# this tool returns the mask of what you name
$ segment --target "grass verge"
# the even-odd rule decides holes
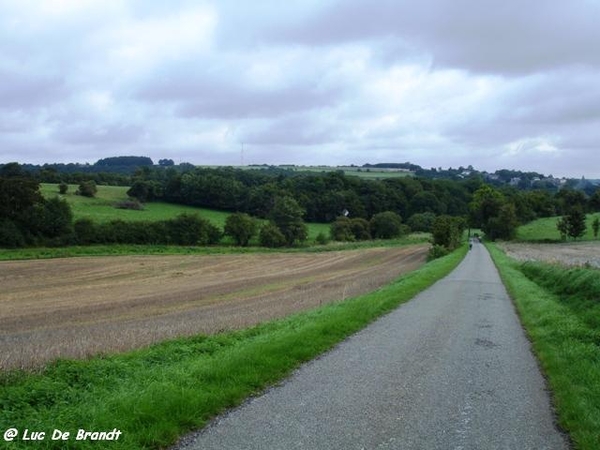
[[[463,258],[467,250],[465,245],[452,254],[431,262],[375,292],[237,332],[181,339],[167,342],[134,352],[83,361],[58,361],[39,373],[12,372],[0,374],[0,429],[11,427],[45,432],[49,437],[55,428],[76,434],[78,429],[93,431],[110,431],[116,428],[122,431],[120,439],[109,444],[110,449],[164,448],[185,433],[203,426],[211,418],[287,376],[302,363],[314,358],[384,314],[389,312],[450,272]],[[36,448],[93,448],[96,442],[71,440],[62,442],[48,439],[36,444]],[[31,443],[16,439],[10,448],[31,448]]]
[[[509,258],[492,244],[489,249],[515,305],[552,390],[560,426],[568,431],[576,448],[582,450],[594,450],[600,448],[600,323],[599,315],[600,307],[598,296],[600,289],[600,271],[588,269],[572,269],[540,263],[519,263]]]
[[[365,248],[399,246],[418,244],[430,242],[430,235],[422,233],[416,233],[397,239],[354,242],[332,242],[326,245],[311,245],[294,248],[283,248],[272,249],[264,247],[241,247],[232,245],[210,246],[143,245],[130,245],[122,244],[100,245],[56,247],[42,247],[11,249],[0,249],[0,261],[35,259],[44,259],[74,257],[95,256],[155,255],[202,255],[223,254],[301,252],[320,252],[350,250]]]

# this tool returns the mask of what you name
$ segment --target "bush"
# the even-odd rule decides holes
[[[344,216],[341,216],[331,223],[330,228],[330,234],[332,239],[336,241],[354,241],[355,239],[354,234],[352,230],[351,223],[350,219]]]
[[[116,209],[138,210],[144,210],[144,206],[138,199],[134,198],[130,199],[118,202],[114,205]]]
[[[232,237],[238,246],[247,246],[251,238],[255,236],[257,232],[257,221],[246,213],[234,213],[227,217],[224,229],[224,233]]]
[[[0,247],[5,248],[17,248],[25,246],[26,242],[22,232],[16,224],[12,221],[8,219],[0,219]]]
[[[329,239],[324,233],[320,232],[316,237],[315,240],[316,244],[321,245],[326,245],[329,243]]]
[[[449,249],[441,245],[433,245],[429,250],[427,260],[430,261],[447,255],[451,252],[450,251]]]
[[[196,215],[183,213],[173,219],[165,221],[166,229],[168,236],[168,240],[172,243],[179,245],[212,245],[218,243],[222,236],[221,231],[207,220]]]
[[[75,235],[75,239],[78,244],[85,245],[94,243],[98,242],[98,236],[95,224],[91,219],[86,218],[82,218],[75,221],[73,226]]]
[[[59,193],[62,195],[66,194],[68,190],[68,184],[64,182],[61,182],[59,185]]]
[[[434,221],[432,231],[433,244],[444,247],[450,250],[457,248],[460,244],[461,239],[465,228],[465,222],[463,218],[453,217],[447,215],[437,216]]]
[[[414,214],[408,219],[407,223],[410,228],[413,232],[432,232],[433,223],[436,217],[435,213],[427,212],[424,213],[420,213]]]
[[[94,197],[97,192],[97,187],[95,181],[92,180],[88,181],[81,182],[77,191],[76,194],[83,196],[90,197]]]
[[[267,247],[271,248],[282,247],[286,245],[286,240],[283,234],[276,225],[270,222],[264,225],[261,229],[259,235],[259,240],[261,245]]]
[[[353,235],[356,240],[360,241],[365,240],[371,240],[370,226],[369,222],[365,219],[361,218],[354,218],[350,220],[350,228]]]
[[[389,239],[399,237],[401,236],[403,231],[401,218],[397,213],[390,211],[375,214],[371,219],[370,224],[371,235],[377,239]]]

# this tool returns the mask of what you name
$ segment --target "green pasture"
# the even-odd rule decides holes
[[[229,213],[183,205],[179,205],[162,202],[150,202],[144,205],[144,210],[131,210],[115,208],[115,204],[128,198],[126,193],[129,188],[121,186],[107,186],[99,185],[96,197],[92,198],[76,195],[77,185],[70,185],[66,195],[59,195],[57,184],[41,184],[41,193],[47,198],[55,196],[66,199],[72,209],[75,219],[87,218],[99,223],[103,223],[117,219],[128,221],[154,221],[171,219],[182,213],[195,213],[222,228]]]
[[[96,196],[92,198],[76,195],[77,185],[70,185],[66,195],[59,195],[58,184],[41,184],[40,192],[47,198],[55,196],[66,199],[72,209],[75,219],[87,218],[98,223],[103,223],[117,219],[128,221],[154,221],[171,219],[183,213],[197,214],[223,229],[226,220],[230,213],[203,208],[183,205],[179,205],[163,202],[150,202],[145,204],[143,210],[131,210],[115,208],[115,204],[128,198],[126,193],[129,188],[121,186],[107,186],[99,185]],[[309,233],[308,240],[313,242],[320,232],[329,237],[329,224],[308,223]]]
[[[517,240],[524,241],[560,241],[560,234],[556,226],[559,217],[551,217],[538,219],[519,227],[517,231]],[[580,241],[587,241],[594,240],[592,225],[593,220],[597,217],[600,218],[600,213],[588,214],[586,219],[587,231],[583,237],[577,240]]]

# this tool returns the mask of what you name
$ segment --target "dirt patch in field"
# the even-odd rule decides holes
[[[100,353],[130,350],[172,337],[241,328],[371,291],[422,265],[426,258],[427,244],[399,248],[386,248],[307,254],[296,253],[198,256],[135,256],[78,258],[7,262],[0,263],[0,369],[36,367],[59,357],[81,358]]]
[[[600,268],[600,242],[581,242],[577,243],[544,244],[514,243],[502,243],[498,245],[509,256],[520,261],[539,261],[553,263],[557,263],[570,266],[574,266],[591,265],[589,266]]]

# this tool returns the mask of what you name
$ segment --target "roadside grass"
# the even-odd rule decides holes
[[[581,268],[569,269],[561,266],[538,263],[519,263],[509,258],[494,245],[487,245],[516,307],[550,385],[560,425],[568,432],[576,448],[580,450],[594,450],[600,447],[600,270]]]
[[[450,272],[464,257],[468,248],[464,247],[403,276],[393,283],[372,293],[240,331],[208,336],[198,336],[170,341],[121,355],[109,355],[84,361],[59,360],[38,373],[16,371],[0,373],[0,423],[5,426],[46,432],[48,437],[54,429],[71,432],[73,437],[79,428],[91,431],[110,431],[116,428],[122,431],[122,438],[109,444],[112,449],[162,448],[172,444],[185,433],[202,427],[214,416],[256,394],[287,376],[301,364],[316,357],[379,317],[391,311]],[[47,439],[36,444],[36,448],[95,448],[97,443],[88,441],[53,441]],[[15,440],[10,448],[31,448],[31,443]]]
[[[517,228],[517,240],[531,242],[539,241],[544,242],[562,242],[558,231],[556,225],[560,217],[552,217],[548,218],[540,218]],[[593,214],[588,214],[586,217],[587,230],[584,236],[576,241],[588,241],[595,240],[593,235],[592,224],[593,220],[597,217],[600,218],[600,213]]]

